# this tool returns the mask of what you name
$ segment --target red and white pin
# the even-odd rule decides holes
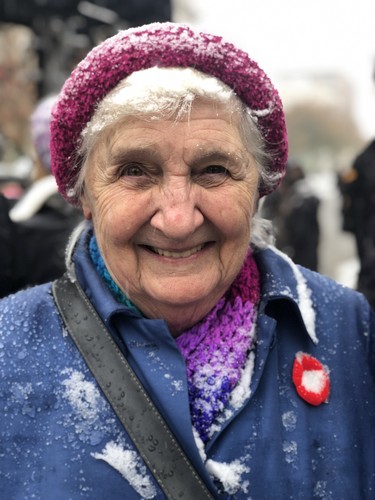
[[[317,406],[327,401],[330,393],[330,381],[328,368],[315,358],[307,353],[298,352],[294,361],[292,377],[298,394],[304,400],[312,405]]]

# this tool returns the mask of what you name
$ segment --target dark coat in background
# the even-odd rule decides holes
[[[73,228],[78,224],[82,217],[80,212],[67,204],[59,194],[55,192],[42,199],[38,198],[38,207],[30,207],[32,214],[18,221],[12,220],[11,214],[16,207],[6,198],[0,194],[0,297],[6,296],[19,290],[30,286],[47,282],[59,277],[64,271],[65,267],[64,258],[66,245]]]
[[[375,307],[375,139],[362,151],[354,161],[352,169],[345,173],[339,177],[339,185],[343,198],[343,228],[345,231],[352,232],[356,239],[357,251],[360,264],[357,287],[359,291],[365,294],[373,307]]]
[[[299,165],[292,163],[288,163],[285,178],[280,188],[265,199],[261,209],[261,215],[272,221],[275,233],[275,245],[289,256],[296,263],[315,271],[318,271],[318,251],[320,236],[320,230],[318,218],[318,212],[320,204],[320,200],[310,189],[305,179],[305,174]]]

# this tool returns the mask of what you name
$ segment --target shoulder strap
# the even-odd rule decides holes
[[[168,499],[179,500],[183,498],[198,500],[214,498],[183,451],[132,369],[114,341],[78,283],[74,283],[65,275],[53,283],[52,289],[55,301],[69,333],[74,341],[106,397],[134,443],[143,459],[152,472]]]

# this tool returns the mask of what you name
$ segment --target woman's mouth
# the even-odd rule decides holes
[[[179,259],[180,258],[186,258],[191,256],[201,251],[205,244],[201,244],[187,250],[179,251],[172,251],[150,246],[146,247],[152,252],[164,257],[171,258]]]

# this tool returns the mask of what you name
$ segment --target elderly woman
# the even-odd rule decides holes
[[[256,499],[316,498],[334,499],[373,498],[375,487],[374,315],[364,297],[296,264],[266,242],[267,231],[255,215],[260,197],[275,190],[284,175],[287,153],[285,121],[279,96],[265,73],[245,53],[216,36],[199,33],[186,26],[166,22],[120,32],[91,51],[66,81],[54,111],[51,132],[52,168],[61,194],[74,205],[81,207],[86,221],[73,234],[67,253],[67,273],[61,280],[17,293],[0,302],[1,359],[1,491],[5,499],[251,498]]]

